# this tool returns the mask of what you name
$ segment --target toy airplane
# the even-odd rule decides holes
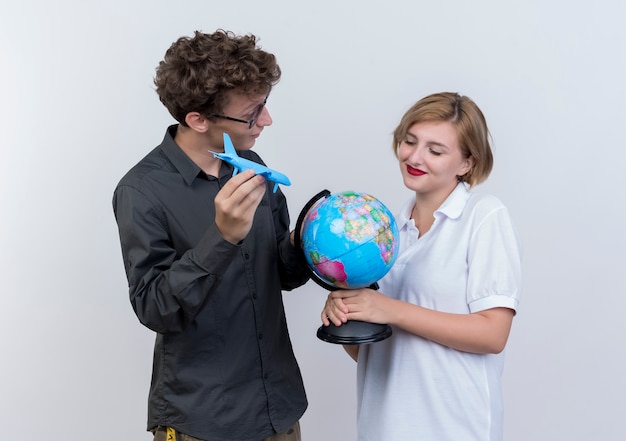
[[[249,169],[254,170],[256,174],[262,175],[265,179],[275,183],[273,190],[275,193],[279,184],[290,186],[291,183],[288,177],[282,173],[250,160],[238,156],[229,135],[224,132],[224,153],[220,153],[209,150],[214,156],[228,163],[234,167],[233,177],[239,172]]]

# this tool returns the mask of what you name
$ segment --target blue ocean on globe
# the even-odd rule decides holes
[[[367,287],[378,281],[390,270],[396,259],[399,249],[398,229],[393,215],[381,201],[369,194],[347,191],[328,195],[312,208],[304,220],[302,228],[302,245],[307,262],[312,270],[324,281],[335,287],[343,289],[353,289]]]

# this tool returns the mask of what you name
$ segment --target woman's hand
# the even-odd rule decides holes
[[[322,322],[327,327],[331,322],[337,326],[340,326],[349,320],[357,320],[374,323],[387,323],[387,315],[385,309],[385,305],[388,298],[377,291],[369,288],[361,288],[363,289],[340,290],[329,293],[321,315]]]

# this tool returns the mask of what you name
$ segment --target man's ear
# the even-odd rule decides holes
[[[190,112],[186,115],[185,120],[186,124],[193,130],[199,133],[205,133],[208,129],[209,123],[207,119],[198,112]]]

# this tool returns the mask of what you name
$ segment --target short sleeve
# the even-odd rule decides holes
[[[469,308],[472,313],[498,307],[504,307],[517,310],[521,293],[521,267],[522,253],[519,235],[505,206],[494,197],[480,201],[474,208],[473,213],[474,228],[470,239],[468,251],[468,263],[469,271],[467,293],[467,300]]]

